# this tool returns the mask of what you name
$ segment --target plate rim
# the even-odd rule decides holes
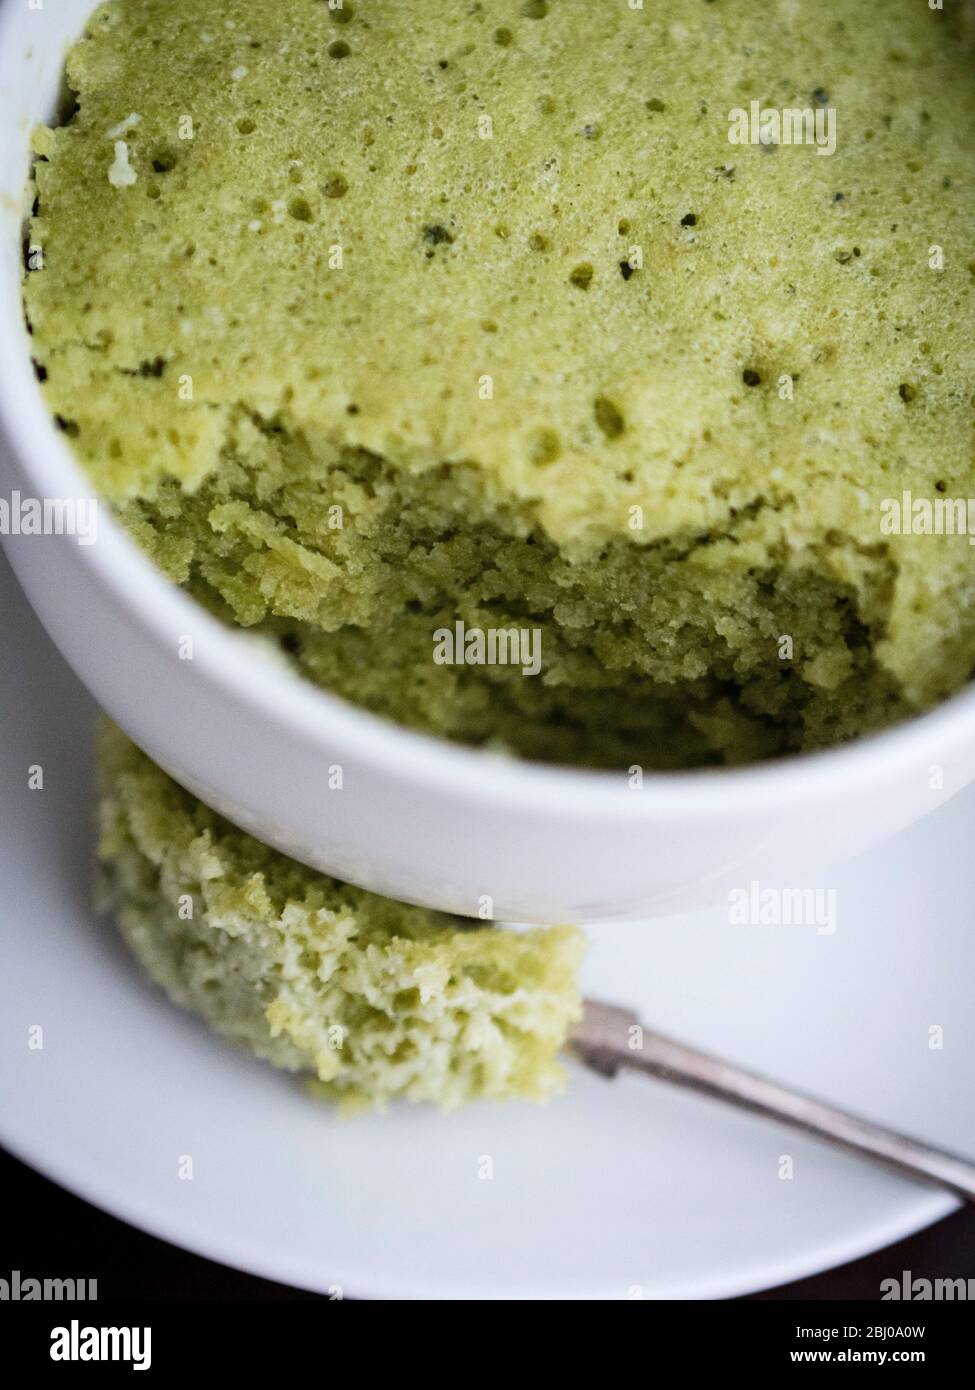
[[[315,1277],[302,1259],[250,1249],[247,1238],[225,1232],[203,1235],[198,1211],[182,1219],[170,1211],[161,1215],[146,1192],[112,1192],[80,1164],[54,1159],[43,1144],[32,1144],[0,1120],[0,1142],[12,1156],[74,1196],[139,1231],[212,1262],[304,1292],[328,1296],[333,1289],[340,1288],[344,1299],[379,1301],[621,1301],[618,1284],[612,1291],[604,1288],[580,1289],[533,1287],[512,1291],[488,1283],[482,1288],[451,1289],[428,1279],[425,1287],[405,1288],[401,1280],[354,1270],[347,1284],[335,1270],[327,1282]],[[734,1299],[770,1290],[832,1270],[882,1250],[916,1234],[961,1208],[963,1202],[946,1192],[919,1187],[908,1207],[906,1195],[904,1209],[842,1239],[832,1239],[766,1265],[766,1272],[756,1283],[756,1262],[744,1266],[732,1277],[725,1275],[677,1285],[670,1291],[658,1284],[642,1286],[645,1301],[701,1301]]]

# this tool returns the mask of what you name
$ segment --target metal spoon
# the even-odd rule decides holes
[[[624,1008],[588,1000],[583,1005],[583,1018],[569,1039],[569,1049],[591,1069],[611,1078],[622,1068],[634,1069],[685,1088],[692,1089],[779,1121],[916,1178],[947,1189],[966,1200],[975,1202],[975,1163],[863,1119],[643,1028],[637,1016]]]

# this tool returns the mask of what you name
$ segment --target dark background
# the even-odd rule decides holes
[[[0,1267],[6,1276],[15,1268],[32,1277],[97,1277],[99,1301],[127,1298],[154,1300],[265,1300],[283,1301],[317,1299],[314,1295],[274,1283],[207,1261],[138,1231],[65,1192],[0,1150],[0,1187],[3,1215],[0,1225]],[[975,1207],[968,1207],[906,1241],[839,1269],[752,1297],[759,1299],[878,1300],[881,1280],[906,1269],[921,1278],[975,1278]],[[334,1271],[335,1282],[341,1282],[341,1270]]]

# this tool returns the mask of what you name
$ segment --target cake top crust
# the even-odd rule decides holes
[[[800,495],[814,527],[854,506],[856,489],[971,472],[975,328],[975,95],[970,54],[948,20],[911,0],[703,3],[593,4],[588,0],[343,0],[239,0],[226,11],[203,0],[115,0],[97,11],[67,70],[80,105],[67,125],[39,136],[39,212],[32,238],[43,247],[45,272],[28,277],[28,309],[56,403],[91,441],[99,480],[114,496],[150,489],[163,471],[198,483],[221,445],[220,413],[235,402],[413,467],[470,458],[558,538],[625,530],[630,504],[650,506],[644,537],[719,524],[731,508]],[[837,149],[827,158],[810,146],[731,145],[729,112],[763,106],[836,110]],[[138,425],[171,413],[181,377],[193,378],[184,428],[152,440]],[[943,246],[945,270],[931,271],[928,249]],[[793,377],[793,400],[779,399],[778,382]]]

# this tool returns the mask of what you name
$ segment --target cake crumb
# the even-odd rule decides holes
[[[138,175],[129,162],[129,153],[127,143],[119,139],[115,144],[115,159],[108,172],[108,182],[117,189],[133,186],[137,181]]]
[[[113,140],[120,140],[141,122],[141,114],[137,112],[133,112],[123,120],[106,132],[106,138]]]

